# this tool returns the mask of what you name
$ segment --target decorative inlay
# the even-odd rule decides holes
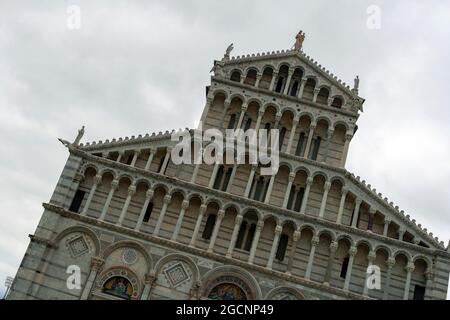
[[[86,253],[89,252],[89,246],[85,238],[81,235],[77,235],[77,236],[68,239],[67,242],[67,246],[72,257],[76,258],[77,257],[81,256]]]
[[[127,249],[125,249],[122,255],[122,258],[123,262],[129,265],[135,264],[138,258],[138,255],[136,251],[136,250],[129,248]]]
[[[178,262],[178,263],[168,267],[164,270],[164,274],[170,283],[172,287],[177,287],[190,280],[191,279],[187,271],[182,262]]]

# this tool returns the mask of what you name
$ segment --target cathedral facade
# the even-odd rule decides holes
[[[230,56],[231,46],[223,58],[215,62],[201,119],[203,129],[279,129],[279,166],[275,175],[263,175],[260,164],[254,163],[174,164],[171,154],[176,142],[171,139],[172,132],[122,138],[82,144],[79,136],[74,143],[66,143],[69,156],[50,201],[43,204],[44,212],[30,242],[7,299],[379,299],[446,299],[450,265],[450,249],[366,182],[344,169],[350,144],[357,130],[356,124],[364,102],[358,93],[359,78],[351,88],[304,53],[300,47],[305,35],[300,35],[293,49],[234,57]],[[67,280],[79,271],[79,286]],[[248,161],[248,154],[231,155]],[[233,151],[226,150],[221,156],[225,157]],[[369,277],[379,277],[371,282]]]

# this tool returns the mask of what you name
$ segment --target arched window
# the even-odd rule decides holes
[[[276,253],[276,259],[280,261],[283,261],[284,259],[288,243],[288,237],[286,234],[282,234],[280,237],[277,250]]]
[[[289,96],[294,96],[294,98],[297,94],[298,89],[299,85],[299,82],[297,81],[295,81],[291,87]]]
[[[213,187],[215,189],[220,189],[221,183],[222,185],[222,181],[224,174],[224,166],[222,165],[220,166],[219,166],[215,179]]]
[[[246,130],[250,129],[252,121],[252,119],[250,118],[248,118],[244,126],[244,131],[248,131]]]
[[[254,236],[256,229],[256,224],[254,223],[252,223],[249,228],[245,241],[244,248],[242,248],[246,251],[250,251],[252,244]]]
[[[299,138],[299,139],[296,150],[295,155],[298,156],[303,156],[304,151],[305,133],[303,132],[301,132]]]
[[[234,71],[231,75],[230,80],[237,82],[240,82],[241,80],[241,75],[239,71]]]
[[[254,69],[250,69],[247,73],[247,75],[244,81],[244,84],[247,84],[253,86],[255,85],[257,77],[257,71]]]
[[[345,279],[346,275],[349,262],[349,258],[348,256],[344,258],[341,268],[340,277],[344,279]]]
[[[69,208],[69,212],[70,211],[78,213],[82,202],[86,193],[85,191],[78,189],[75,194],[71,204]]]
[[[284,127],[282,127],[281,131],[280,129],[279,138],[279,150],[281,151],[283,144],[287,129]]]
[[[316,85],[316,81],[314,79],[310,78],[308,78],[305,84],[305,85],[302,98],[306,100],[312,101],[314,96],[314,89]]]
[[[296,196],[295,203],[293,209],[295,211],[300,212],[301,207],[304,193],[304,188],[301,188],[297,191]]]
[[[342,99],[338,97],[337,97],[333,99],[331,106],[337,108],[341,108],[342,106]]]
[[[149,202],[149,204],[148,204],[144,215],[143,222],[148,222],[150,219],[153,208],[153,202]]]
[[[239,231],[235,246],[237,249],[241,249],[242,248],[245,235],[247,228],[247,221],[242,221]]]
[[[263,72],[262,75],[261,79],[259,83],[259,87],[263,89],[269,89],[270,84],[273,76],[273,69],[269,67],[265,67]]]
[[[329,90],[326,88],[321,88],[318,94],[316,102],[320,104],[327,105],[328,103],[329,94]]]
[[[231,114],[230,119],[228,125],[228,127],[226,128],[230,129],[234,129],[236,121],[236,114]]]
[[[314,142],[313,148],[311,156],[312,161],[313,160],[317,160],[317,158],[319,151],[321,141],[321,137],[317,137]]]
[[[283,88],[284,82],[284,78],[280,76],[278,79],[275,89],[275,92],[280,93],[281,93],[281,92]]]
[[[215,224],[216,220],[216,215],[212,214],[209,214],[207,220],[202,234],[202,238],[208,240],[211,238]]]

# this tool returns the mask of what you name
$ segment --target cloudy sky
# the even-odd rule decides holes
[[[41,203],[48,201],[68,155],[67,151],[55,138],[73,139],[79,127],[86,125],[85,141],[142,134],[176,128],[193,127],[200,116],[204,103],[204,94],[213,60],[221,58],[231,41],[235,44],[234,55],[291,48],[298,29],[306,32],[304,51],[351,85],[356,74],[361,78],[360,93],[366,100],[359,122],[359,129],[351,145],[347,168],[362,177],[446,243],[450,237],[450,148],[448,144],[450,115],[448,81],[450,46],[450,3],[446,1],[299,1],[146,1],[94,1],[15,1],[0,0],[0,134],[2,141],[0,164],[0,295],[5,277],[14,275],[43,210]],[[72,30],[67,27],[67,7],[76,4],[81,10],[81,29]],[[380,10],[380,29],[368,28],[368,7],[375,4]]]

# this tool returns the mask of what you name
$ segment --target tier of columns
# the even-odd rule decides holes
[[[226,255],[227,258],[232,258],[243,219],[243,214],[238,214],[234,221],[234,225]],[[327,266],[323,282],[325,285],[329,285],[332,278],[333,265],[335,262],[335,254],[339,245],[336,241],[332,241],[329,248],[329,254]],[[265,221],[260,219],[257,223],[247,262],[253,265],[256,254],[261,234]],[[283,226],[278,224],[275,228],[273,241],[269,256],[266,264],[266,268],[272,270],[275,257],[279,244],[280,237],[283,230]],[[221,208],[218,211],[207,251],[213,253],[215,249],[215,245],[220,228],[225,214],[225,210]],[[301,230],[295,230],[291,239],[291,249],[288,254],[288,259],[285,272],[291,275],[298,242],[301,234]],[[319,243],[319,237],[314,234],[311,240],[311,247],[304,277],[305,279],[310,280],[314,264],[316,249]],[[163,199],[163,205],[152,233],[153,236],[159,237],[162,224],[172,197],[172,195],[166,194]],[[207,206],[206,204],[201,204],[189,246],[196,247],[196,244],[202,223],[205,217]],[[189,200],[183,200],[181,206],[180,212],[171,237],[171,241],[177,241],[186,211],[189,209]],[[357,247],[350,247],[348,252],[349,258],[343,289],[348,291],[352,274],[353,262],[357,251]],[[134,230],[141,231],[143,221],[146,209],[154,194],[154,189],[149,189],[146,193],[146,197]],[[135,192],[135,186],[131,185],[128,190],[128,195],[124,203],[117,225],[122,226],[132,196]],[[104,205],[99,219],[104,220],[110,204],[112,196],[118,185],[118,181],[113,181],[112,186]],[[391,270],[396,261],[393,258],[389,257],[386,263],[388,267],[386,278],[384,297],[388,298],[391,276]],[[408,299],[411,280],[411,275],[415,265],[409,261],[406,268],[407,272],[403,299]],[[94,179],[94,184],[88,198],[92,198],[101,177],[97,175]],[[372,265],[376,257],[375,252],[371,251],[367,257],[369,262],[368,267]],[[363,288],[363,295],[368,295],[367,274]],[[88,201],[81,215],[86,215],[89,205]],[[355,216],[358,211],[361,201],[356,201]],[[427,286],[431,286],[431,277],[427,277]],[[88,284],[91,279],[95,279],[95,274],[88,277]],[[91,272],[96,272],[93,268]]]

